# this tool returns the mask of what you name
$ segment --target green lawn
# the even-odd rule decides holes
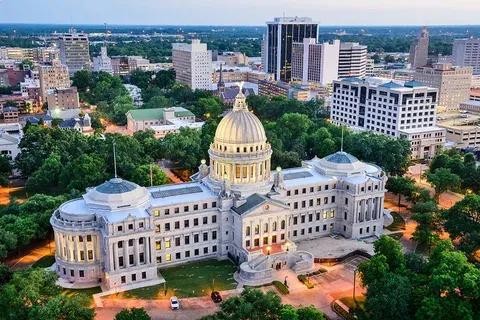
[[[94,288],[82,289],[65,289],[67,288],[62,289],[62,294],[67,295],[65,296],[71,297],[76,296],[80,294],[84,294],[88,298],[87,303],[87,305],[91,305],[93,303],[93,299],[92,295],[98,293],[102,292],[101,288],[99,287],[92,287]]]
[[[385,228],[389,230],[392,231],[396,231],[405,230],[405,221],[401,215],[395,212],[391,212],[392,215],[394,219],[393,223],[389,226]]]
[[[236,267],[230,260],[224,260],[220,261],[214,260],[208,260],[206,261],[196,262],[160,270],[159,271],[166,281],[167,294],[165,296],[164,285],[160,285],[136,289],[120,293],[123,297],[145,299],[163,299],[175,295],[178,297],[192,297],[209,295],[213,289],[219,291],[224,290],[228,290],[236,288],[237,284],[233,277]]]
[[[365,296],[356,296],[356,298],[354,302],[353,297],[349,296],[348,297],[344,297],[339,299],[339,300],[351,309],[355,309],[356,306],[360,308],[360,309],[364,309],[365,301]]]
[[[41,258],[36,262],[32,265],[32,267],[45,268],[47,268],[53,265],[54,262],[55,264],[55,259],[54,255],[48,255]]]

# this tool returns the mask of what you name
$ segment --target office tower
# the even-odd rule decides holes
[[[471,83],[472,81],[472,67],[456,67],[449,63],[438,63],[430,67],[417,68],[414,74],[414,80],[434,88],[438,88],[438,112],[451,111],[459,110],[459,103],[469,100]]]
[[[172,60],[174,69],[176,73],[176,81],[186,84],[193,90],[197,89],[210,90],[212,83],[212,55],[211,51],[207,50],[207,45],[202,43],[198,39],[194,39],[191,44],[181,43],[174,43],[172,50]]]
[[[324,86],[328,85],[338,78],[338,68],[340,44],[340,40],[335,40],[330,43],[317,43],[316,39],[312,38],[306,38],[301,42],[294,42],[292,48],[292,80],[300,81],[304,84],[313,83],[320,84]]]
[[[76,87],[70,87],[68,88],[61,88],[57,89],[49,90],[49,94],[47,96],[47,101],[49,111],[62,110],[77,110],[77,116],[80,110],[79,97],[78,92]]]
[[[460,39],[454,40],[453,48],[452,52],[453,58],[453,64],[455,65],[464,67],[469,66],[473,68],[473,75],[480,75],[480,38],[471,38],[469,39]]]
[[[283,17],[281,18],[275,18],[273,22],[267,22],[267,32],[265,40],[264,57],[264,70],[265,72],[274,74],[276,80],[287,82],[291,80],[292,67],[291,63],[292,59],[292,48],[294,42],[302,42],[306,38],[312,38],[317,39],[318,33],[318,24],[313,22],[311,18],[301,17]]]
[[[70,33],[60,34],[55,34],[54,37],[56,41],[57,46],[60,51],[60,61],[67,66],[71,75],[80,70],[90,70],[91,66],[89,52],[89,42],[88,35],[83,33],[78,33],[74,30],[70,30]]]
[[[362,78],[366,76],[367,58],[367,46],[361,45],[358,43],[346,42],[340,44],[339,58],[338,73],[338,78],[342,78],[355,77]]]
[[[404,137],[411,142],[412,157],[416,159],[432,158],[439,149],[445,142],[445,130],[436,127],[436,107],[438,94],[437,89],[429,87],[415,81],[401,82],[378,78],[369,78],[363,79],[349,78],[333,82],[333,97],[331,103],[331,121],[337,125],[345,125],[357,130],[374,132],[392,137]]]
[[[64,88],[70,87],[69,68],[56,59],[49,65],[42,65],[38,67],[39,73],[40,88],[43,101],[45,101],[49,90]]]
[[[410,47],[410,53],[409,60],[412,69],[419,68],[427,65],[428,59],[429,35],[429,33],[426,27],[423,27],[420,34],[417,39],[413,41]]]
[[[102,46],[100,55],[96,57],[93,57],[93,71],[101,71],[106,72],[113,75],[112,60],[109,56],[108,58],[107,50],[106,46]]]

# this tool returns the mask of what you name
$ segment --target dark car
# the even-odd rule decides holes
[[[219,292],[217,291],[213,291],[211,294],[211,298],[213,302],[218,303],[222,302],[223,299],[222,298]]]

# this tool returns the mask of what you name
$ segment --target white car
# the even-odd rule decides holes
[[[172,310],[176,310],[180,309],[180,303],[177,297],[176,296],[172,296],[170,299],[170,306]]]

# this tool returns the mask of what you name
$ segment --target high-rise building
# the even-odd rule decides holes
[[[480,38],[471,38],[469,39],[460,39],[454,40],[452,54],[452,58],[454,65],[465,67],[465,66],[469,66],[473,68],[473,75],[480,75]]]
[[[264,70],[265,72],[274,74],[276,80],[288,82],[292,79],[292,50],[294,41],[302,43],[304,38],[312,38],[317,39],[318,33],[318,24],[313,22],[311,18],[301,17],[282,17],[280,18],[275,18],[273,22],[267,22],[267,32],[264,44]]]
[[[417,68],[414,74],[414,80],[434,88],[438,88],[438,112],[451,111],[459,110],[459,104],[465,101],[469,100],[472,77],[472,67],[456,67],[449,63],[438,63],[430,67]]]
[[[445,142],[445,130],[436,127],[436,119],[437,89],[429,87],[415,81],[401,82],[378,78],[368,78],[362,79],[352,78],[334,81],[333,96],[331,103],[331,119],[334,124],[348,126],[356,130],[373,132],[393,137],[403,137],[409,140],[411,144],[412,157],[416,159],[432,158]]]
[[[292,48],[292,80],[300,81],[304,84],[313,83],[320,84],[325,86],[331,83],[338,78],[338,68],[340,44],[340,40],[335,40],[330,43],[317,43],[316,39],[312,38],[306,38],[301,42],[294,42]]]
[[[89,51],[89,42],[88,35],[83,33],[78,33],[72,29],[70,33],[60,34],[55,34],[54,38],[58,47],[60,51],[60,58],[61,62],[67,66],[71,75],[80,70],[90,70],[91,66]]]
[[[80,111],[79,98],[78,92],[76,87],[70,87],[68,88],[61,88],[57,89],[49,90],[49,94],[47,96],[47,102],[49,111],[62,110],[70,110],[74,109]]]
[[[338,77],[339,79],[351,77],[355,77],[362,78],[366,76],[367,56],[367,46],[361,45],[357,43],[350,42],[340,43],[339,59],[338,68]]]
[[[107,47],[102,45],[100,55],[96,57],[93,57],[93,71],[101,71],[106,72],[113,75],[112,60],[109,56],[108,58],[107,50]]]
[[[38,67],[39,71],[40,91],[41,89],[42,100],[45,101],[49,90],[59,89],[66,88],[70,87],[70,82],[69,71],[68,67],[64,65],[59,61],[55,59],[51,64],[47,65],[42,65]]]
[[[194,39],[191,44],[183,43],[174,43],[172,50],[172,60],[174,69],[176,73],[176,81],[186,84],[193,89],[211,90],[212,80],[212,52],[207,49],[207,44],[201,43],[199,39]]]
[[[429,33],[426,27],[423,27],[420,34],[417,39],[413,41],[410,47],[410,52],[409,61],[413,69],[421,67],[426,66],[428,62],[428,57],[429,37]]]

